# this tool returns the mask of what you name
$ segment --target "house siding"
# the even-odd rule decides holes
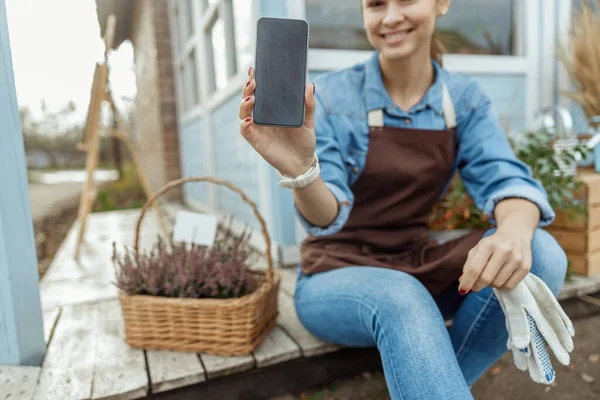
[[[239,132],[239,118],[238,114],[240,97],[236,94],[211,113],[211,131],[213,147],[212,151],[214,167],[214,173],[218,178],[226,180],[241,188],[260,208],[261,204],[260,193],[260,179],[259,156],[243,138]],[[233,215],[238,221],[246,223],[255,228],[260,227],[250,207],[242,200],[238,194],[224,187],[218,187],[216,193],[216,207],[218,211]]]
[[[181,125],[180,136],[181,134],[181,144],[180,148],[181,156],[181,169],[184,176],[205,176],[207,173],[204,160],[203,151],[204,137],[207,133],[203,130],[204,122],[202,119],[196,119]],[[184,197],[192,202],[200,205],[204,208],[208,208],[209,199],[208,192],[208,188],[206,183],[186,183],[182,189]]]

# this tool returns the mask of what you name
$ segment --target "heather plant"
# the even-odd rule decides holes
[[[118,252],[114,242],[112,259],[116,276],[116,286],[124,292],[130,295],[136,294],[180,298],[231,298],[243,296],[253,291],[253,279],[249,268],[257,254],[249,245],[251,233],[247,226],[240,235],[235,235],[231,228],[232,219],[227,226],[220,222],[217,229],[214,245],[210,247],[189,243],[166,240],[159,236],[157,241],[151,249],[141,251],[137,254],[125,246],[123,253]]]

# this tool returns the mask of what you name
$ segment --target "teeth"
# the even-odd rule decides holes
[[[406,31],[402,32],[389,35],[385,35],[385,38],[391,40],[395,40],[404,38],[409,33]]]

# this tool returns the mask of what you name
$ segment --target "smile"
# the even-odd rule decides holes
[[[381,35],[385,40],[386,42],[387,43],[392,45],[401,43],[402,42],[413,32],[413,29],[403,31],[389,34]]]

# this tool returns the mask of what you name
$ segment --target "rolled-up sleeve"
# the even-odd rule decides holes
[[[319,158],[321,173],[321,177],[336,199],[338,204],[338,213],[335,219],[329,226],[323,227],[316,226],[306,219],[300,212],[294,203],[295,213],[308,234],[315,236],[321,236],[333,234],[341,230],[348,219],[354,201],[354,197],[349,185],[349,178],[347,170],[345,166],[343,156],[337,136],[322,98],[317,91],[315,98],[316,98],[315,120],[316,144],[316,152]]]
[[[543,227],[552,223],[555,217],[555,213],[549,203],[547,194],[543,186],[532,175],[529,166],[516,157],[493,109],[490,100],[477,83],[473,82],[469,95],[472,102],[475,98],[474,104],[457,122],[457,126],[459,142],[458,155],[458,166],[461,179],[476,205],[494,221],[494,214],[495,206],[501,201],[508,198],[520,198],[528,200],[538,206],[541,216],[539,226]]]

